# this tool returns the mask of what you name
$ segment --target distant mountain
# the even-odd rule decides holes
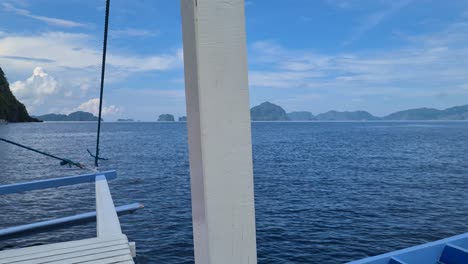
[[[441,111],[436,109],[430,108],[419,108],[415,109],[405,110],[390,114],[384,117],[385,120],[430,120],[437,119],[437,117],[440,113]]]
[[[45,115],[37,116],[35,117],[43,121],[68,121],[68,116],[63,114],[47,114]]]
[[[431,108],[423,108],[411,109],[397,112],[387,115],[382,119],[389,120],[468,120],[468,104],[463,106],[457,106],[449,108],[442,110]]]
[[[284,121],[288,120],[288,118],[285,110],[281,107],[277,105],[273,104],[269,102],[265,102],[263,103],[250,109],[251,116],[251,120],[254,121]]]
[[[440,110],[432,108],[424,108],[412,109],[396,112],[388,115],[382,118],[373,115],[366,111],[337,111],[333,110],[313,116],[311,112],[305,111],[298,111],[288,113],[280,106],[267,101],[250,109],[251,119],[253,121],[310,121],[314,120],[325,121],[361,121],[384,120],[468,120],[468,105],[451,107],[443,110]],[[159,116],[158,121],[175,121],[174,115],[168,114],[163,114]],[[177,121],[187,121],[186,116],[180,116]]]
[[[97,117],[90,113],[81,111],[77,111],[77,112],[70,113],[69,115],[59,114],[49,114],[38,116],[36,118],[43,121],[98,121],[98,117]]]
[[[289,120],[294,121],[308,121],[315,120],[315,118],[312,114],[311,112],[303,111],[299,111],[295,112],[287,113],[287,116]]]
[[[175,120],[174,116],[170,114],[163,114],[159,115],[157,122],[158,121],[159,122],[174,122]]]
[[[378,120],[379,118],[374,116],[371,114],[365,111],[356,111],[350,112],[346,111],[342,112],[332,110],[325,113],[320,114],[316,116],[317,121],[318,120],[327,121],[350,121],[371,120]]]
[[[130,119],[117,119],[117,122],[134,122],[134,119],[128,118]]]
[[[0,68],[0,119],[9,122],[40,122],[40,120],[34,118],[29,115],[24,105],[16,99],[10,89],[9,84],[1,67]]]
[[[468,105],[464,105],[462,106],[457,106],[449,108],[442,110],[442,115],[439,116],[439,120],[468,120]]]

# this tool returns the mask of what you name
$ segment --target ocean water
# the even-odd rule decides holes
[[[438,239],[468,231],[468,154],[468,122],[339,122],[275,123],[252,123],[258,258],[260,263],[341,263]],[[101,154],[110,160],[102,162],[102,169],[118,169],[119,178],[109,182],[116,206],[136,202],[145,203],[145,209],[120,218],[124,231],[137,245],[138,263],[193,263],[189,166],[185,123],[103,123]],[[0,200],[0,227],[4,227],[70,215],[94,210],[94,184],[84,184],[69,187],[2,196]],[[91,123],[0,124],[0,136],[62,156],[92,164],[86,148],[94,150],[96,125]],[[0,142],[0,184],[78,174],[83,171],[59,166],[57,161]],[[0,249],[87,238],[95,235],[95,223],[21,238],[0,241]]]

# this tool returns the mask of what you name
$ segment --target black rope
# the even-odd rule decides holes
[[[69,159],[59,157],[42,151],[14,142],[3,138],[0,138],[0,141],[2,141],[19,147],[38,153],[46,156],[52,158],[56,159],[61,161],[60,164],[61,165],[75,166],[81,169],[85,169],[86,167],[82,164],[75,162]]]
[[[96,158],[96,156],[92,154],[92,153],[88,148],[87,151],[91,157]],[[109,160],[107,158],[97,157],[99,160]]]
[[[103,47],[102,62],[101,77],[100,92],[99,111],[98,120],[97,139],[96,148],[96,154],[94,155],[95,161],[95,167],[98,167],[99,155],[100,132],[101,126],[102,107],[103,101],[104,79],[105,74],[106,56],[107,48],[108,28],[109,12],[110,4],[110,0],[106,0],[106,10],[105,15],[104,34]]]

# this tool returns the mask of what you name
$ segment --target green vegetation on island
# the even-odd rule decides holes
[[[97,117],[90,113],[81,111],[77,111],[77,112],[70,113],[69,115],[61,114],[49,114],[38,116],[36,118],[43,121],[98,121],[98,117]]]
[[[174,116],[170,114],[163,114],[159,115],[157,122],[158,121],[159,122],[174,122],[175,120]]]
[[[332,110],[318,115],[316,117],[317,120],[332,121],[361,121],[374,120],[378,120],[379,118],[374,116],[369,113],[365,111],[345,111],[341,112]]]
[[[180,122],[186,122],[187,121],[187,117],[185,116],[181,116],[183,117],[179,117],[178,120]]]
[[[333,110],[314,116],[311,112],[301,111],[287,113],[281,106],[269,102],[265,102],[257,106],[251,107],[251,121],[311,121],[315,120],[322,121],[362,121],[385,120],[393,121],[436,120],[468,120],[468,105],[458,106],[452,107],[442,110],[431,108],[422,108],[412,109],[396,112],[383,117],[378,117],[373,115],[366,111],[337,111]]]
[[[17,100],[11,91],[9,84],[1,67],[0,68],[0,120],[3,120],[3,122],[39,122],[41,121],[30,116],[27,111],[26,107],[22,103]]]
[[[463,106],[457,106],[449,108],[442,110],[431,108],[422,108],[412,109],[401,111],[385,116],[383,119],[388,120],[468,120],[468,104]]]
[[[250,109],[251,116],[251,120],[254,121],[284,121],[288,120],[288,117],[285,110],[280,106],[273,104],[269,102],[265,102],[261,104]]]

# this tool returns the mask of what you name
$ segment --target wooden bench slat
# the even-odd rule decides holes
[[[87,261],[71,262],[54,262],[49,264],[67,264],[71,263],[95,264],[109,264],[118,263],[124,261],[131,262],[129,263],[134,263],[133,260],[133,258],[129,255],[123,255],[119,256],[109,257],[105,258],[92,260]]]
[[[0,264],[3,264],[5,259],[12,257],[40,253],[45,251],[49,251],[58,250],[69,248],[74,248],[84,246],[91,246],[102,243],[116,243],[113,241],[124,241],[128,242],[127,237],[124,235],[104,239],[100,238],[93,238],[73,241],[42,245],[29,247],[16,249],[12,249],[0,251]]]
[[[128,242],[125,235],[104,239],[96,238],[37,246],[33,247],[0,251],[0,264],[34,264],[51,263],[55,264],[84,263],[118,263],[122,262],[127,263],[133,263],[133,260]]]
[[[129,255],[129,251],[120,249],[121,250],[117,250],[105,252],[99,252],[94,254],[88,255],[77,255],[73,257],[61,259],[51,260],[53,258],[43,258],[35,260],[30,260],[22,262],[14,263],[17,264],[46,264],[73,263],[83,263],[93,261],[99,261],[96,263],[105,263],[106,261],[109,263],[117,262],[115,258],[126,260],[130,260],[133,258]]]
[[[128,244],[121,243],[119,244],[102,247],[101,246],[92,248],[81,249],[71,250],[68,249],[64,250],[60,250],[52,252],[43,252],[41,253],[28,255],[23,257],[19,256],[14,258],[9,258],[7,263],[12,263],[22,261],[39,260],[48,262],[53,261],[65,259],[74,258],[80,256],[90,255],[103,252],[119,250],[124,250],[128,249]]]

